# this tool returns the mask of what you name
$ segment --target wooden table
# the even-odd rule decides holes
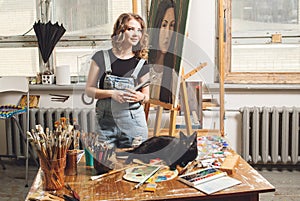
[[[275,191],[275,188],[263,177],[244,160],[240,158],[239,162],[236,168],[235,172],[232,176],[242,182],[241,184],[210,195],[203,194],[203,193],[180,182],[175,179],[159,183],[155,192],[143,192],[144,185],[137,189],[133,190],[133,188],[136,183],[129,182],[121,178],[123,177],[124,171],[108,176],[97,181],[91,181],[89,177],[96,174],[94,169],[90,167],[86,167],[84,162],[80,162],[78,166],[78,176],[65,176],[65,182],[67,183],[80,195],[81,201],[93,201],[106,200],[121,201],[128,200],[132,201],[153,200],[211,200],[234,201],[259,201],[259,193],[270,192]],[[41,170],[39,170],[28,194],[26,200],[32,195],[43,192],[41,177]],[[61,193],[68,192],[64,189],[57,192]]]

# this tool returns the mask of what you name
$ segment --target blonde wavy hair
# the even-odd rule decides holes
[[[142,36],[139,42],[136,46],[133,46],[133,53],[134,51],[136,57],[146,59],[148,59],[148,45],[149,37],[148,37],[146,24],[142,18],[138,14],[128,13],[122,13],[118,18],[115,23],[113,28],[113,32],[111,36],[112,42],[112,46],[119,51],[122,50],[122,46],[124,39],[124,32],[128,29],[127,24],[131,19],[135,19],[136,20],[141,24],[142,32]]]

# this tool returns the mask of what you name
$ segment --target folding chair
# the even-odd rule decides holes
[[[0,105],[0,119],[8,120],[9,119],[13,119],[13,120],[16,124],[21,136],[25,143],[25,154],[24,154],[26,170],[25,175],[25,183],[26,181],[25,187],[28,187],[28,159],[29,146],[27,137],[26,132],[29,128],[29,85],[28,80],[26,77],[14,76],[6,76],[4,77],[0,77],[0,93],[9,92],[17,92],[21,94],[26,94],[27,96],[27,103],[26,107],[19,107],[15,104],[13,104],[5,103],[4,105]],[[23,129],[19,121],[17,116],[22,113],[26,113],[26,127],[24,124]],[[12,156],[0,155],[0,162],[3,168],[4,169],[5,169],[5,165],[1,159],[1,157],[14,157],[18,158],[18,156]],[[33,155],[32,151],[30,154]]]

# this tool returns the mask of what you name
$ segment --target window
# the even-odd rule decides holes
[[[231,1],[226,0],[226,18],[231,20],[227,20],[227,40],[224,51],[229,54],[225,71],[225,83],[300,83],[299,77],[300,73],[300,43],[299,39],[300,27],[299,22],[300,18],[299,13],[299,0],[235,0]]]
[[[70,0],[13,0],[9,1],[0,1],[0,16],[1,22],[0,34],[0,76],[19,75],[34,76],[39,72],[44,71],[34,32],[32,28],[34,23],[38,21],[47,22],[50,20],[54,23],[57,22],[66,28],[66,32],[60,41],[56,46],[49,61],[51,62],[50,66],[67,65],[71,65],[71,76],[83,76],[87,73],[85,71],[90,62],[86,59],[96,50],[110,47],[110,36],[114,22],[119,15],[124,12],[132,12],[132,0],[80,0],[76,1]],[[144,0],[139,0],[137,5],[139,14],[145,18],[147,12],[145,8],[147,8]]]
[[[10,1],[1,1],[0,6],[0,30],[1,35],[0,52],[0,69],[1,69],[0,73],[2,76],[7,75],[19,75],[19,73],[26,76],[35,75],[37,71],[36,70],[39,64],[38,49],[34,47],[27,46],[24,42],[26,39],[22,40],[24,34],[32,27],[37,15],[36,9],[36,0],[24,0],[22,1],[12,0]]]

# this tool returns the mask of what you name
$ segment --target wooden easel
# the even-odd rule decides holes
[[[177,103],[177,100],[174,104],[169,103],[165,103],[158,100],[149,99],[149,103],[153,105],[157,105],[156,117],[153,134],[154,136],[157,135],[161,127],[161,124],[163,109],[169,109],[170,111],[170,116],[169,135],[173,136],[175,132],[176,126],[176,118],[179,107]],[[183,98],[184,112],[186,126],[187,134],[188,135],[192,134],[192,126],[190,116],[190,110],[188,102],[188,98],[186,84],[186,79],[187,79],[199,71],[206,66],[207,66],[207,62],[201,64],[186,74],[181,76],[180,85],[180,92]],[[149,106],[146,111],[146,113],[148,112],[149,108]]]

